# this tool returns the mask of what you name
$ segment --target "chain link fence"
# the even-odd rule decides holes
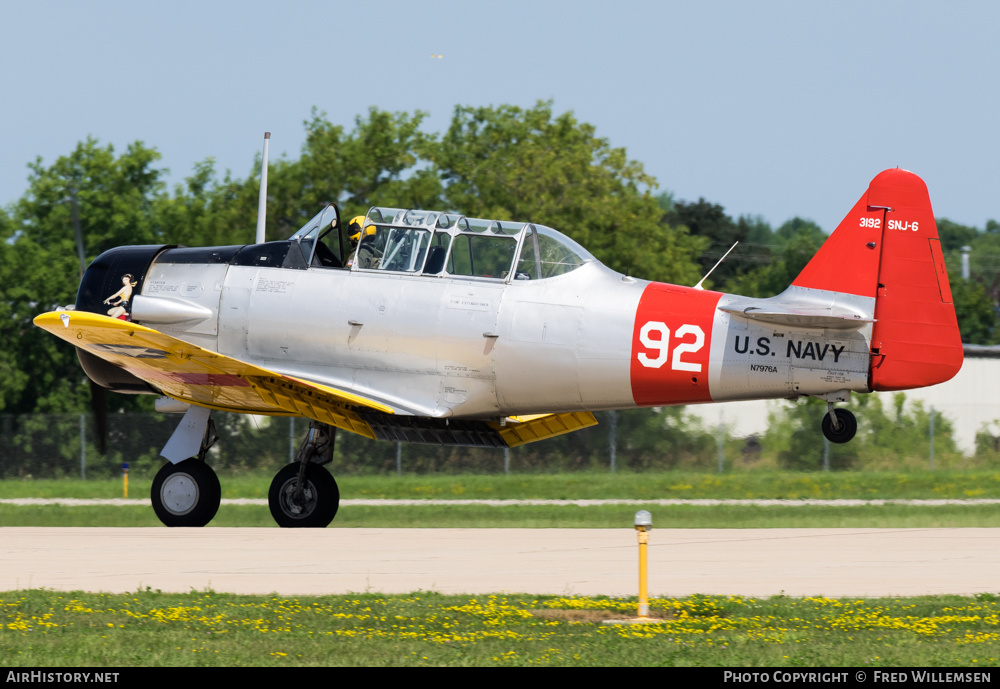
[[[825,441],[818,427],[827,406],[814,399],[775,405],[764,433],[740,435],[733,432],[734,422],[711,424],[680,407],[659,408],[597,413],[598,426],[508,450],[395,443],[371,440],[346,432],[338,432],[332,470],[336,474],[449,473],[541,473],[584,471],[658,471],[678,469],[712,472],[774,468],[809,470],[956,468],[971,465],[1000,465],[1000,441],[984,430],[973,456],[957,451],[949,419],[918,404],[893,407],[870,401],[855,409],[860,424],[857,438],[841,446]],[[106,452],[100,453],[92,419],[86,414],[46,415],[0,415],[0,478],[108,477],[118,475],[127,461],[132,476],[152,476],[165,461],[159,454],[181,417],[173,414],[123,413],[108,416]],[[253,471],[274,472],[292,460],[308,429],[309,419],[255,416],[216,412],[212,414],[220,440],[209,450],[208,461],[220,474]]]
[[[600,469],[623,470],[667,469],[679,466],[709,468],[714,459],[715,435],[676,410],[640,410],[596,413],[599,425],[573,433],[512,449],[451,447],[374,441],[344,431],[338,432],[332,469],[336,474],[409,473],[511,473],[573,471]],[[126,413],[109,415],[106,452],[99,452],[92,418],[86,414],[48,415],[0,415],[0,478],[32,477],[41,478],[64,477],[102,478],[119,474],[126,461],[132,476],[152,475],[166,461],[158,454],[182,417],[155,413]],[[309,427],[309,419],[256,416],[214,412],[212,416],[220,439],[208,452],[208,462],[220,472],[275,471],[292,460]]]

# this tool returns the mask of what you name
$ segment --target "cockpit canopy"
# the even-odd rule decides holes
[[[366,271],[419,274],[427,276],[462,277],[484,280],[539,280],[564,274],[596,259],[579,244],[551,228],[529,223],[471,218],[457,214],[425,210],[373,207],[367,213],[360,239],[354,247],[342,230],[338,209],[331,203],[292,236],[291,240],[298,242],[306,265]]]

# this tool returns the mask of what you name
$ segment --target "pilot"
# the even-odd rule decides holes
[[[356,259],[359,268],[377,268],[381,255],[375,246],[375,236],[376,228],[372,223],[365,224],[365,216],[358,216],[353,217],[348,225],[349,235],[352,246],[352,251],[346,265],[352,267]]]

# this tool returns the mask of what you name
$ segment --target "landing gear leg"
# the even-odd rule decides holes
[[[218,511],[221,499],[221,485],[214,471],[205,461],[206,452],[218,439],[213,422],[209,417],[197,457],[192,457],[176,463],[168,462],[157,473],[151,486],[151,500],[154,511],[163,524],[170,527],[201,527],[209,523]]]
[[[849,410],[841,408],[835,408],[833,401],[828,401],[828,413],[823,417],[822,426],[823,435],[832,443],[845,443],[849,441],[855,436],[857,429],[857,421],[854,415]]]
[[[274,478],[270,487],[268,499],[271,514],[280,527],[292,527],[321,528],[328,526],[335,516],[339,507],[339,489],[333,477],[323,465],[332,461],[335,442],[336,427],[313,421],[305,440],[299,449],[294,462],[283,467]]]

